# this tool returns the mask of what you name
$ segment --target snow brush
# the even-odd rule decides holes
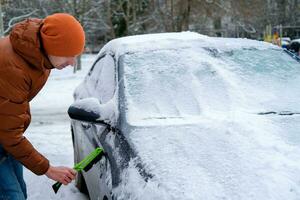
[[[93,165],[97,163],[101,159],[104,154],[104,152],[102,148],[97,147],[96,149],[87,156],[81,161],[74,166],[73,169],[77,171],[77,172],[81,172],[83,170],[86,172],[91,169]],[[52,187],[55,193],[57,193],[59,189],[62,184],[63,183],[57,182],[56,183],[52,185]]]

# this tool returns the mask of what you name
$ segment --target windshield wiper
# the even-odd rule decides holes
[[[208,51],[209,54],[214,57],[220,57],[220,51],[219,53],[218,49],[210,47],[203,47],[204,50]]]
[[[300,57],[295,54],[297,53],[293,53],[293,52],[286,49],[283,49],[284,51],[285,52],[293,58],[299,62],[300,62]]]
[[[261,112],[257,114],[262,115],[268,115],[272,114],[277,115],[296,115],[300,114],[299,112],[284,111],[277,112],[273,111],[268,111],[270,112]]]

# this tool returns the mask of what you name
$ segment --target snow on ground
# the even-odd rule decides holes
[[[73,68],[70,67],[60,71],[56,69],[52,71],[47,83],[40,93],[35,97],[31,103],[31,108],[32,120],[31,124],[24,135],[29,139],[36,149],[48,158],[53,166],[66,166],[73,167],[73,154],[72,141],[70,131],[70,122],[67,113],[68,106],[73,102],[73,92],[76,86],[81,82],[91,66],[95,58],[95,55],[82,55],[82,63],[83,69],[75,74],[73,74]],[[56,195],[53,191],[52,188],[53,181],[44,176],[37,176],[30,171],[24,168],[24,177],[27,184],[28,200],[36,200],[61,199],[84,200],[88,199],[85,195],[81,194],[74,185],[74,181],[67,186],[62,186]]]

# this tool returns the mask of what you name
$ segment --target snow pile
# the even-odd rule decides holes
[[[83,110],[89,113],[91,112],[100,116],[101,116],[101,112],[99,100],[91,97],[92,98],[85,98],[78,101],[76,101],[70,106],[81,110]]]
[[[109,123],[109,122],[113,123],[117,121],[118,112],[116,111],[117,109],[116,102],[114,98],[104,104],[100,104],[99,100],[93,97],[88,97],[90,98],[86,98],[75,101],[71,106],[71,107],[76,108],[79,110],[85,111],[85,112],[93,114],[100,117],[94,120],[99,120],[104,121]]]

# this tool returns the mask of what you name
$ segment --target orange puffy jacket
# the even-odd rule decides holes
[[[40,19],[28,19],[15,25],[9,36],[0,40],[0,143],[7,153],[11,154],[14,158],[18,160],[31,171],[38,175],[45,174],[49,167],[49,161],[35,149],[32,145],[23,135],[29,124],[31,119],[29,103],[32,99],[40,90],[46,82],[50,72],[53,67],[42,49],[41,39],[39,31],[44,21]]]

